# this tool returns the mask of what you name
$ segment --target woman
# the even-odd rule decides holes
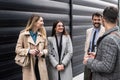
[[[72,80],[72,72],[71,59],[73,54],[73,50],[72,43],[70,37],[65,30],[64,24],[60,21],[57,21],[53,24],[52,33],[51,37],[48,37],[49,46],[48,44],[49,50],[48,49],[49,53],[49,60],[47,61],[50,61],[48,65],[48,69],[49,77],[50,80]]]
[[[47,51],[48,52],[46,47],[47,45],[46,37],[46,33],[45,29],[43,25],[44,25],[43,18],[37,15],[32,15],[28,21],[26,28],[22,31],[20,32],[18,40],[16,46],[16,54],[24,56],[28,56],[29,55],[30,60],[30,64],[28,66],[24,67],[22,67],[23,79],[24,80],[48,80],[47,68],[46,67],[45,56],[47,55]]]

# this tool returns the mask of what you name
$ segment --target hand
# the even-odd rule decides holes
[[[40,57],[44,54],[43,53],[42,51],[38,51],[40,52],[36,55]]]
[[[58,71],[60,71],[64,70],[64,65],[62,64],[58,65],[56,66],[58,67],[56,67]]]
[[[84,57],[83,64],[87,64],[88,58],[89,60],[89,55],[87,55]]]
[[[56,67],[58,71],[61,71],[61,65],[57,65],[57,67]]]
[[[96,55],[95,52],[90,52],[88,53],[89,57],[90,58],[94,59]]]
[[[64,70],[64,66],[65,65],[61,64],[61,71]]]
[[[28,52],[32,55],[37,55],[39,52],[40,51],[36,49],[32,49]]]

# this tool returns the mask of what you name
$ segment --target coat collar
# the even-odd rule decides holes
[[[105,30],[105,29],[101,24],[99,34],[98,36],[100,37],[104,34]]]
[[[119,27],[118,26],[111,28],[111,29],[106,31],[103,36],[105,36],[111,33],[112,32],[120,30],[119,29]]]
[[[24,31],[25,36],[26,35],[30,35],[29,31]],[[41,33],[39,31],[38,34],[39,35],[41,36]]]
[[[40,42],[42,42],[42,40],[41,36],[42,36],[40,32],[37,33],[36,43],[35,43],[30,35],[29,31],[25,31],[24,33],[27,37],[28,35],[28,42],[34,44],[32,45],[36,45]]]
[[[103,36],[100,37],[97,42],[97,46],[99,46],[100,43],[103,38],[111,33],[115,31],[118,31],[119,29],[119,27],[118,26],[111,28],[111,29],[106,31],[103,35]]]

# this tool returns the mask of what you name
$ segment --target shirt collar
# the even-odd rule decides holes
[[[93,31],[95,31],[99,32],[101,27],[101,26],[98,28],[93,28]]]
[[[24,35],[30,35],[30,32],[28,31],[23,32],[26,34]],[[38,30],[37,34],[41,36],[42,35]]]
[[[31,36],[33,36],[37,35],[37,32],[35,33],[31,30],[29,31]]]

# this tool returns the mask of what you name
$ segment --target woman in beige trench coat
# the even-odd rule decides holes
[[[16,51],[15,49],[16,54],[20,55],[25,56],[29,55],[30,57],[30,64],[28,66],[24,67],[22,67],[23,80],[48,80],[48,75],[46,66],[45,57],[46,56],[48,52],[46,47],[47,47],[46,35],[46,31],[43,25],[44,25],[43,18],[37,15],[32,15],[28,21],[26,28],[20,32],[18,40],[16,46]]]

